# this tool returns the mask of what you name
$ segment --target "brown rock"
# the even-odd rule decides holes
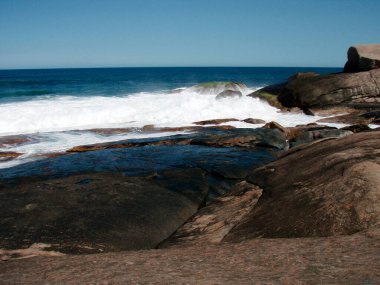
[[[242,121],[250,124],[265,124],[266,122],[264,120],[251,118],[248,118]]]
[[[226,237],[225,241],[238,241],[258,237],[307,237],[345,235],[355,233],[377,225],[380,221],[380,131],[375,131],[354,134],[345,138],[329,140],[292,149],[279,160],[254,171],[246,180],[261,187],[265,191],[254,209]]]
[[[345,236],[321,238],[277,239],[256,239],[239,243],[199,244],[197,246],[115,253],[53,257],[37,257],[26,259],[11,260],[0,264],[0,279],[3,284],[156,284],[226,284],[230,285],[267,284],[301,285],[306,284],[328,284],[333,285],[350,284],[380,284],[380,278],[380,230]]]
[[[4,162],[7,161],[12,160],[22,155],[22,153],[15,152],[11,151],[8,151],[4,152],[0,152],[0,162]]]
[[[9,146],[13,146],[22,144],[30,142],[34,141],[33,140],[32,138],[27,136],[21,135],[15,135],[13,136],[8,136],[0,137],[0,147]]]
[[[277,129],[284,133],[286,133],[286,129],[278,123],[273,121],[271,122],[270,122],[264,125],[262,128],[275,129]]]

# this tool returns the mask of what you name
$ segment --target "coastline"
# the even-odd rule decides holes
[[[315,117],[312,123],[287,126],[257,117],[243,118],[226,117],[200,121],[177,128],[147,125],[140,129],[158,137],[129,139],[74,146],[60,153],[47,153],[50,157],[0,170],[0,188],[3,202],[0,238],[0,277],[5,285],[16,281],[23,284],[54,283],[96,283],[103,278],[110,283],[174,283],[247,284],[268,282],[282,284],[352,284],[359,283],[376,284],[380,279],[379,186],[380,155],[378,142],[380,138],[379,121],[380,90],[374,86],[380,83],[380,69],[323,75],[298,73],[285,82],[244,94],[245,87],[235,82],[214,82],[188,87],[205,96],[226,96],[229,103],[243,98],[261,102],[270,110],[271,101],[276,99],[283,109],[280,114]],[[96,128],[90,132],[106,135],[126,133],[128,128]],[[30,137],[17,136],[12,138],[15,144],[28,144]],[[254,124],[255,128],[236,128],[234,124]],[[338,128],[323,124],[327,119],[329,123],[346,124]],[[5,159],[17,159],[17,154],[7,153]],[[176,131],[177,135],[164,137],[159,135]],[[22,268],[23,274],[16,273]]]

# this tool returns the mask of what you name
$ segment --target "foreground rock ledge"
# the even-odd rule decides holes
[[[74,256],[67,256],[51,258],[41,257],[16,260],[0,263],[0,276],[1,284],[235,284],[308,284],[380,284],[380,231],[377,227],[369,231],[349,236],[322,238],[280,239],[257,239],[236,244],[200,245],[190,247],[143,251]]]

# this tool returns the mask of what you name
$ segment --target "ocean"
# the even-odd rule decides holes
[[[276,121],[285,126],[289,126],[316,121],[319,117],[312,117],[301,114],[285,114],[261,101],[250,97],[215,99],[216,94],[208,95],[198,94],[187,88],[200,83],[215,81],[230,81],[243,83],[248,86],[244,96],[267,85],[282,82],[295,73],[312,71],[322,74],[340,72],[341,68],[253,67],[191,67],[187,68],[103,68],[12,70],[0,70],[0,152],[11,151],[22,153],[16,160],[0,162],[0,167],[9,167],[16,164],[32,160],[42,154],[63,151],[78,145],[118,140],[122,139],[172,135],[180,132],[158,133],[141,132],[142,126],[151,125],[158,127],[172,127],[189,126],[196,121],[225,118],[234,118],[238,119],[255,118],[271,121]],[[129,128],[128,132],[108,133],[90,132],[85,130],[102,128]],[[9,136],[23,136],[28,138],[27,142],[15,144],[6,143]],[[239,127],[255,127],[262,126],[237,122],[227,123]],[[183,91],[179,93],[172,93],[175,89]],[[135,132],[129,131],[135,127]]]

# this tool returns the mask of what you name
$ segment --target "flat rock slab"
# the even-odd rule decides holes
[[[225,241],[239,241],[256,237],[307,237],[341,235],[352,234],[379,224],[380,220],[380,131],[374,131],[354,134],[343,138],[327,140],[293,148],[280,159],[255,170],[247,179],[248,182],[258,185],[264,190],[262,195],[255,207],[226,237]]]
[[[204,171],[198,169],[189,169],[177,173],[173,171],[169,173],[163,173],[158,177],[127,177],[119,173],[104,173],[73,175],[69,177],[38,181],[27,181],[19,183],[15,187],[4,189],[0,192],[1,205],[0,214],[0,248],[24,248],[36,243],[50,244],[49,250],[72,253],[88,253],[134,249],[153,248],[174,231],[191,216],[195,213],[207,194],[207,182]],[[174,181],[182,192],[174,191],[167,186]]]
[[[142,251],[74,256],[52,257],[39,257],[9,261],[0,263],[0,279],[2,284],[138,284],[275,284],[286,284],[290,285],[299,284],[369,284],[374,285],[380,283],[380,231],[374,231],[347,236],[322,238],[276,239],[257,239],[235,244],[222,243],[217,245],[203,244],[189,247]]]
[[[246,129],[242,128],[236,129],[226,125],[225,127],[203,128],[196,133],[170,136],[165,138],[132,139],[112,142],[78,146],[67,151],[70,152],[82,152],[115,148],[125,148],[147,146],[178,145],[192,145],[222,147],[236,147],[255,148],[259,146],[282,150],[287,149],[288,145],[284,134],[278,130],[272,129]]]

